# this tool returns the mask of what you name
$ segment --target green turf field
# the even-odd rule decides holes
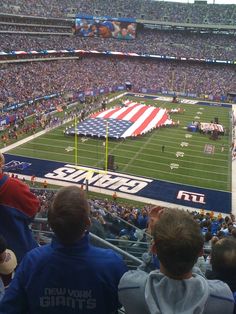
[[[171,114],[171,118],[175,121],[180,120],[180,127],[171,127],[158,129],[144,136],[133,139],[127,139],[124,141],[109,141],[109,154],[115,155],[115,162],[118,166],[118,171],[157,179],[220,190],[231,191],[231,159],[230,150],[231,138],[230,134],[222,136],[216,141],[209,139],[209,135],[204,135],[197,133],[188,132],[185,128],[187,124],[194,120],[198,112],[201,112],[200,121],[205,122],[210,122],[215,117],[219,117],[219,123],[223,125],[227,130],[231,130],[230,119],[230,108],[213,107],[185,104],[174,104],[161,101],[161,102],[139,98],[129,97],[130,100],[142,101],[148,104],[169,108],[180,107],[185,109],[184,114]],[[8,152],[12,154],[64,162],[69,163],[75,163],[74,151],[66,151],[66,148],[74,146],[74,138],[63,134],[65,125]],[[93,166],[103,168],[105,163],[105,150],[102,139],[78,139],[78,161],[79,165],[88,166]],[[206,144],[214,145],[214,154],[208,154],[204,153],[204,148]],[[179,169],[170,169],[170,163],[179,164]],[[183,152],[185,156],[177,158],[175,152]],[[188,142],[188,147],[181,147],[181,142]],[[161,150],[162,145],[165,145],[165,152]],[[110,105],[118,104],[120,99]],[[221,151],[222,144],[224,144],[224,152]]]

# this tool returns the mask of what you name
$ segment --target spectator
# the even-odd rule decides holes
[[[232,24],[235,20],[235,6],[227,4],[220,5],[218,4],[203,4],[203,5],[196,3],[192,4],[188,3],[175,3],[168,1],[153,1],[147,0],[144,4],[142,0],[131,0],[129,1],[119,0],[112,2],[101,0],[94,2],[90,2],[83,0],[77,2],[73,0],[66,0],[68,1],[59,0],[41,1],[40,5],[36,2],[32,6],[32,2],[27,0],[21,0],[20,2],[16,0],[12,0],[5,3],[1,8],[1,12],[23,15],[50,17],[61,17],[68,18],[67,14],[74,12],[84,12],[90,15],[97,15],[98,11],[100,16],[108,16],[119,17],[119,13],[124,17],[143,18],[144,16],[146,20],[155,20],[181,23],[206,24],[210,23],[215,24]],[[65,25],[65,20],[61,20],[61,25]]]
[[[205,242],[204,243],[204,252],[208,254],[211,252],[211,248],[212,244],[211,242],[212,236],[211,231],[210,233],[209,231],[205,233],[204,238]]]
[[[160,219],[162,212],[163,214],[164,208],[159,206],[156,206],[154,207],[150,210],[149,214],[148,229],[147,228],[148,233],[152,235],[153,233],[156,222]]]
[[[155,60],[151,59],[130,58],[118,59],[114,57],[102,57],[91,56],[81,58],[79,61],[75,60],[64,60],[41,62],[29,62],[13,64],[9,64],[7,68],[3,68],[0,73],[2,78],[0,93],[0,101],[6,104],[11,99],[11,103],[17,103],[24,102],[34,99],[38,96],[53,94],[58,92],[75,94],[79,91],[83,91],[101,88],[113,88],[117,86],[123,86],[125,81],[129,80],[132,83],[134,92],[142,92],[143,89],[152,89],[159,93],[163,91],[175,90],[177,92],[182,92],[201,97],[204,95],[209,95],[209,99],[220,100],[222,95],[226,96],[229,91],[234,89],[236,81],[234,66],[228,65],[220,65],[188,62]],[[10,84],[15,79],[17,79],[18,84]],[[78,81],[78,75],[84,79]],[[51,77],[55,78],[51,84]],[[16,137],[13,132],[12,137]]]
[[[4,238],[5,237],[0,236],[0,278],[1,282],[5,288],[7,288],[12,279],[14,272],[15,269],[17,265],[17,261],[14,252],[8,249],[7,248],[7,244]],[[0,300],[2,295],[1,296],[1,291],[0,293]]]
[[[231,232],[232,237],[236,239],[236,228],[234,227]]]
[[[34,239],[31,231],[28,226],[32,221],[39,208],[39,201],[35,195],[31,193],[28,186],[17,179],[10,177],[3,173],[5,160],[3,154],[0,152],[0,227],[1,233],[7,241],[9,249],[11,249],[16,255],[18,263],[19,263],[25,254],[27,252],[38,245]]]
[[[140,229],[146,229],[148,224],[148,217],[147,212],[144,208],[141,213],[138,215],[137,224]]]
[[[43,188],[46,189],[48,188],[48,184],[47,180],[44,180],[43,183]]]
[[[149,251],[143,254],[142,257],[142,263],[139,267],[139,269],[144,271],[147,272],[151,272],[152,270],[159,269],[160,267],[160,263],[154,251],[153,253],[150,245]],[[157,221],[159,221],[160,218],[164,210],[164,208],[159,206],[155,206],[150,210],[148,220],[148,225],[147,232],[151,235],[153,235],[155,225]]]
[[[35,177],[36,179],[35,175],[32,175],[30,180],[33,187],[35,184]]]
[[[212,247],[211,258],[212,271],[207,271],[205,276],[209,279],[216,279],[221,280],[228,284],[232,292],[236,292],[236,239],[229,237],[218,240],[215,245]]]
[[[153,271],[149,274],[139,270],[127,272],[122,278],[119,285],[119,293],[120,301],[124,306],[127,314],[132,313],[138,314],[155,313],[198,313],[217,314],[225,313],[229,314],[233,313],[234,301],[232,293],[227,285],[220,281],[208,281],[202,275],[192,272],[193,265],[202,251],[203,245],[203,239],[201,235],[199,226],[187,212],[171,209],[164,211],[154,229],[154,244],[153,249],[156,253],[160,261],[160,270]]]
[[[48,313],[52,314],[57,313],[66,313],[68,314],[78,312],[82,313],[109,314],[114,313],[119,307],[117,292],[119,280],[126,270],[126,267],[122,259],[111,250],[102,249],[91,246],[88,241],[89,236],[87,231],[90,225],[89,213],[90,209],[86,198],[84,192],[75,186],[69,186],[59,190],[53,202],[48,214],[48,221],[52,229],[55,233],[55,237],[51,244],[37,248],[28,253],[19,267],[10,287],[9,287],[0,306],[0,313],[30,313],[35,314]]]
[[[114,202],[118,201],[117,200],[117,196],[118,197],[116,192],[115,190],[112,196]]]

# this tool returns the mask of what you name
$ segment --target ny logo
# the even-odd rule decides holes
[[[177,199],[181,199],[182,200],[196,203],[205,204],[205,196],[206,195],[197,193],[185,191],[180,190],[178,193],[177,198]]]

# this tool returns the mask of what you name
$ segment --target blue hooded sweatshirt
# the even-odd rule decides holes
[[[54,239],[51,244],[34,249],[26,255],[16,272],[16,274],[0,305],[0,314],[72,314],[76,313],[85,314],[110,314],[117,310],[119,306],[118,297],[118,285],[121,277],[127,269],[121,257],[111,250],[103,249],[95,247],[89,244],[88,239],[88,233],[81,240],[70,246],[64,246]]]
[[[228,285],[218,280],[207,280],[201,275],[194,273],[190,279],[180,280],[175,280],[166,276],[158,270],[153,271],[149,274],[139,270],[126,272],[119,283],[119,298],[126,311],[126,314],[232,314],[234,309],[234,301],[232,293]]]

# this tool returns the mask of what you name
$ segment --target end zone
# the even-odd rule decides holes
[[[8,171],[27,177],[34,175],[41,180],[50,179],[50,184],[62,185],[75,184],[81,185],[86,183],[87,179],[90,191],[106,194],[113,194],[115,190],[122,198],[134,199],[149,203],[159,203],[171,204],[172,207],[180,206],[195,209],[213,210],[217,212],[222,212],[227,214],[231,213],[231,193],[229,192],[207,189],[175,183],[129,175],[117,172],[106,172],[99,169],[73,165],[64,163],[38,159],[34,158],[29,158],[5,154],[7,164],[13,161],[19,166]],[[29,167],[19,167],[20,163],[27,163]]]

